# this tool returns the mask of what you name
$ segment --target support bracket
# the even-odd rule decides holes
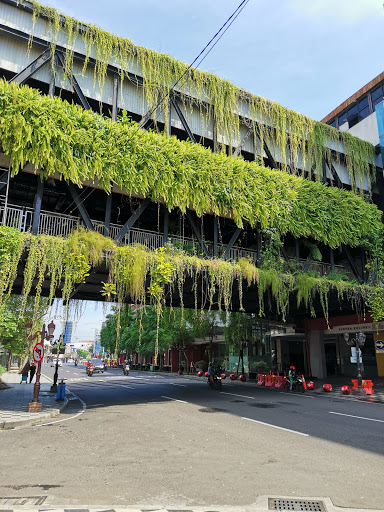
[[[75,93],[79,99],[84,109],[89,110],[91,110],[91,108],[77,81],[77,80],[73,74],[72,71],[67,71],[67,76],[70,82]],[[65,63],[63,54],[59,51],[56,51],[57,57],[58,55],[58,60],[62,68],[65,69]]]
[[[237,227],[228,244],[223,254],[223,259],[225,259],[229,254],[234,244],[237,240],[243,228]]]
[[[51,52],[50,47],[44,51],[31,63],[26,67],[19,73],[13,77],[10,81],[21,85],[25,83],[33,74],[50,60],[51,56]]]
[[[145,198],[138,207],[121,229],[115,239],[115,242],[120,243],[144,211],[151,202],[150,198]]]
[[[186,215],[188,219],[195,234],[195,235],[199,242],[202,250],[207,258],[208,256],[208,251],[199,231],[192,217],[191,213],[187,209]]]
[[[95,229],[89,216],[87,211],[84,206],[77,191],[74,186],[75,185],[69,184],[67,184],[68,189],[75,204],[85,224],[88,229],[94,231]]]

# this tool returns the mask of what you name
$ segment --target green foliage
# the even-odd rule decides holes
[[[322,161],[324,157],[330,160],[331,152],[328,146],[343,145],[347,156],[347,165],[352,186],[354,190],[365,176],[373,178],[373,172],[369,165],[374,160],[374,147],[367,142],[361,140],[285,108],[278,104],[252,94],[213,74],[194,69],[188,69],[188,66],[165,54],[160,54],[146,48],[136,46],[128,39],[115,36],[93,25],[80,22],[51,8],[32,0],[34,21],[40,16],[44,16],[48,21],[48,35],[53,51],[60,31],[66,39],[65,70],[67,74],[72,68],[74,44],[80,39],[85,47],[86,57],[83,68],[83,74],[87,70],[91,53],[96,61],[94,68],[94,81],[102,92],[109,62],[118,65],[122,82],[130,71],[143,77],[142,98],[148,109],[156,107],[159,98],[167,95],[175,82],[183,75],[183,81],[178,84],[182,100],[187,110],[199,109],[203,127],[214,119],[219,133],[231,144],[234,139],[239,139],[240,120],[237,112],[242,111],[250,118],[259,122],[254,125],[254,136],[270,145],[277,145],[283,164],[287,170],[295,174],[298,170],[299,152],[302,156],[302,169],[308,169],[318,180],[322,175]],[[163,102],[166,127],[169,122],[168,102]],[[205,98],[209,101],[209,106],[204,102]]]
[[[382,226],[379,209],[352,193],[312,182],[277,170],[265,169],[256,163],[227,157],[222,154],[214,154],[204,147],[135,128],[127,124],[115,123],[96,114],[56,98],[40,95],[37,91],[0,81],[0,138],[4,152],[10,156],[14,175],[28,162],[33,163],[43,178],[57,173],[63,178],[81,186],[85,180],[97,179],[102,187],[109,193],[114,182],[128,194],[138,194],[164,201],[169,210],[178,207],[185,213],[187,207],[194,208],[198,215],[208,212],[231,215],[239,227],[246,221],[254,227],[258,222],[263,230],[268,229],[278,237],[288,232],[297,237],[311,237],[334,248],[342,244],[353,246],[364,244],[372,246],[382,239]],[[84,272],[80,261],[80,275],[76,275],[78,269],[75,264],[70,280],[79,279]]]
[[[8,372],[7,371],[7,368],[1,365],[0,366],[0,376],[4,373]]]
[[[267,371],[269,367],[267,363],[267,362],[260,360],[261,361],[256,361],[252,362],[251,367],[251,369],[255,372],[263,372]]]
[[[88,350],[78,349],[75,351],[77,352],[77,356],[80,358],[87,358],[89,356],[89,352]]]

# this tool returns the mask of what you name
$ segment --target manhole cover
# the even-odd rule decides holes
[[[0,497],[0,505],[13,506],[25,506],[23,505],[32,506],[38,506],[42,504],[46,500],[47,496],[33,496],[31,497]]]
[[[225,411],[225,409],[215,408],[202,408],[198,410],[201,412],[206,413],[226,412]]]
[[[299,512],[303,511],[314,512],[326,512],[326,509],[324,503],[320,501],[302,500],[283,499],[269,498],[268,502],[269,510],[275,510],[288,511]]]

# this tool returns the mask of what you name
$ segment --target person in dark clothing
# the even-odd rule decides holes
[[[36,371],[36,367],[34,363],[32,363],[29,371],[30,380],[29,383],[31,383],[34,377]]]

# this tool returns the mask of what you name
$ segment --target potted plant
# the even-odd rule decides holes
[[[256,380],[258,372],[259,373],[264,373],[266,372],[268,368],[268,364],[264,361],[260,360],[261,361],[254,361],[251,365],[251,370],[249,373],[249,379],[253,379]]]

